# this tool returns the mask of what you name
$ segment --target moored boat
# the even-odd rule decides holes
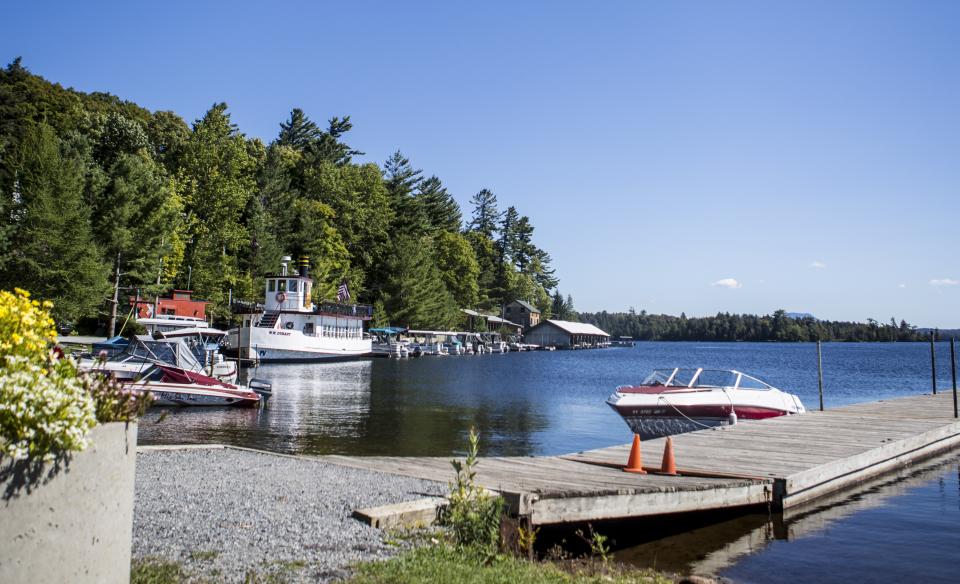
[[[262,380],[252,379],[249,387],[226,383],[211,377],[172,366],[157,363],[141,378],[124,384],[125,388],[138,393],[150,393],[153,399],[152,405],[165,406],[227,406],[254,407],[259,405],[271,395],[272,388],[270,383]]]
[[[780,390],[758,379],[735,370],[718,370],[698,368],[655,369],[637,386],[620,385],[607,400],[607,404],[623,418],[633,432],[644,438],[658,437],[736,423],[740,420],[756,420],[786,415],[804,414],[806,410],[797,396]]]
[[[290,257],[284,257],[281,274],[265,277],[265,303],[256,305],[238,303],[233,306],[234,312],[242,316],[242,325],[227,332],[230,354],[237,353],[241,359],[265,362],[296,362],[352,359],[372,355],[372,340],[363,333],[363,322],[371,319],[373,308],[367,305],[330,302],[313,303],[311,298],[313,282],[309,275],[309,261],[305,258],[300,258],[297,273],[288,274],[287,268]],[[349,295],[344,283],[341,287],[347,300]]]

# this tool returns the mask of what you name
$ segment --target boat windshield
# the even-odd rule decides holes
[[[692,368],[676,368],[674,369],[656,369],[643,380],[642,385],[647,386],[661,386],[683,388],[732,388],[758,390],[772,389],[769,385],[757,379],[733,370],[696,369]]]

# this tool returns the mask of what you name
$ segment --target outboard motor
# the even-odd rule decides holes
[[[268,381],[261,379],[254,378],[249,381],[248,385],[249,389],[260,395],[262,400],[265,402],[272,394],[272,384]]]

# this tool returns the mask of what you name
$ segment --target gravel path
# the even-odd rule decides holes
[[[385,544],[383,533],[350,518],[353,510],[443,494],[449,489],[445,484],[337,466],[311,459],[286,457],[227,448],[143,451],[138,454],[132,555],[137,559],[152,558],[178,562],[192,578],[218,582],[243,582],[251,572],[268,581],[330,581],[348,576],[347,568],[357,561],[389,557],[400,550],[396,544]]]

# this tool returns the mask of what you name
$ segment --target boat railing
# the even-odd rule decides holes
[[[372,319],[373,308],[371,305],[357,304],[343,304],[332,302],[322,302],[316,306],[315,312],[318,313],[339,316],[357,317],[366,320]]]
[[[262,303],[235,300],[231,305],[231,312],[234,314],[256,314],[265,312],[265,305]]]

